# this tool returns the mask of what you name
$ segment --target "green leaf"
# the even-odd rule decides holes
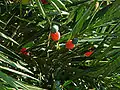
[[[63,3],[59,0],[52,0],[58,7],[59,5],[59,9],[60,8],[67,10],[67,9]]]
[[[16,68],[18,68],[22,70],[30,73],[33,74],[33,73],[26,68],[22,66],[21,65],[14,62],[10,60],[4,55],[2,55],[4,54],[0,52],[0,61],[4,62]]]
[[[70,80],[69,80],[65,81],[65,83],[63,84],[63,88],[64,87],[72,83],[74,81]]]
[[[30,42],[26,44],[22,47],[26,48],[30,48],[35,44],[32,42]]]
[[[78,8],[74,8],[76,9],[74,10],[69,14],[68,18],[65,23],[66,24],[70,23],[73,19],[75,15],[75,10]]]
[[[36,3],[40,12],[41,12],[44,18],[46,17],[46,15],[41,3],[40,2],[39,0],[35,0]]]
[[[80,43],[81,42],[98,42],[99,40],[99,42],[104,40],[103,39],[91,38],[87,39],[83,39],[77,41]]]
[[[29,87],[29,90],[48,90],[46,89],[40,88],[32,85],[24,84],[28,89]]]
[[[3,32],[0,32],[0,36],[16,44],[19,45],[16,41],[2,33]]]
[[[61,11],[57,5],[52,1],[51,2],[52,4],[61,15],[62,15],[61,12]]]
[[[0,66],[0,68],[6,70],[17,74],[20,75],[33,79],[37,81],[39,81],[39,80],[31,76],[21,72],[11,69],[7,67]]]
[[[81,32],[83,25],[83,24],[87,18],[90,14],[90,12],[93,8],[95,3],[92,3],[92,4],[86,11],[80,19],[76,24],[73,29],[72,33],[72,37],[73,37],[77,34],[81,33],[82,31]],[[81,13],[80,12],[80,14],[81,14]]]
[[[28,90],[25,86],[21,84],[17,84],[18,82],[11,77],[10,77],[4,73],[0,71],[0,77],[5,81],[11,86],[15,88],[17,90],[18,90],[18,87],[24,88],[24,89]]]
[[[9,55],[11,55],[15,57],[16,58],[22,59],[21,58],[20,56],[16,54],[12,51],[0,44],[0,51],[1,51],[8,54]]]

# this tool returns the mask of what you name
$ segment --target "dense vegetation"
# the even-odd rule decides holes
[[[120,0],[58,0],[2,0],[0,3],[0,90],[11,90],[15,89],[30,90],[41,90],[45,89],[52,90],[87,90],[91,89],[96,90],[120,90]]]

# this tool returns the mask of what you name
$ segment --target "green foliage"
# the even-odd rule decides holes
[[[50,90],[87,90],[91,89],[98,90],[120,90],[119,82],[120,84],[120,74],[119,70],[120,64],[120,1],[117,0],[110,2],[110,0],[105,1],[93,0],[48,0],[48,4],[42,4],[42,2],[38,0],[30,0],[29,4],[24,4],[24,5],[20,2],[13,2],[9,0],[0,1],[0,88],[3,90],[7,90],[15,88],[17,90],[22,88],[24,90],[43,90],[40,88],[44,88]],[[54,42],[50,37],[50,33],[52,29],[53,25],[59,26],[59,32],[61,33],[61,37],[58,42]],[[66,49],[65,44],[67,41],[74,38],[78,38],[78,43],[76,44],[74,49],[70,50]],[[26,52],[30,55],[24,55],[19,51],[23,48],[27,48]],[[89,51],[93,51],[93,53],[90,57],[86,57],[84,54]],[[99,2],[98,6],[95,4]]]

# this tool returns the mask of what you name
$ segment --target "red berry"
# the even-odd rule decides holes
[[[66,44],[66,48],[68,49],[72,49],[76,46],[72,43],[72,40],[69,40]]]
[[[53,41],[58,41],[60,38],[60,33],[58,32],[54,33],[51,33],[51,37]]]
[[[41,0],[42,4],[48,4],[47,0]]]
[[[27,56],[29,56],[29,52],[24,52],[23,54]]]
[[[88,57],[92,55],[93,51],[88,51],[90,52],[87,52],[83,55],[87,57]]]
[[[29,54],[30,53],[26,51],[27,49],[26,48],[22,48],[20,51],[20,53],[21,53],[28,56]]]
[[[23,48],[19,51],[22,53],[26,52],[27,49],[25,48]]]

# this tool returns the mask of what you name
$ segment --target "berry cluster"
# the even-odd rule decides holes
[[[60,38],[60,34],[59,30],[58,32],[59,28],[57,25],[53,25],[50,35],[52,40],[54,41],[58,41]],[[75,43],[76,45],[78,41],[78,38],[73,38],[75,39],[69,40],[67,41],[65,45],[66,48],[70,50],[74,48],[75,47]],[[22,48],[20,51],[20,53],[22,53],[24,55],[29,56],[29,53],[26,48]],[[93,50],[90,50],[84,53],[85,58],[86,57],[90,57],[93,53]]]
[[[59,30],[58,32],[59,28],[57,25],[53,25],[50,36],[51,36],[52,40],[54,41],[58,41],[60,38],[60,34]],[[77,40],[79,39],[75,38],[72,40],[68,40],[66,43],[66,48],[68,49],[72,49],[76,46],[74,45],[79,41]]]
[[[50,34],[53,41],[58,41],[60,38],[60,32],[57,30],[59,29],[58,26],[54,25],[52,29],[51,34]],[[71,50],[72,49],[76,46],[74,45],[77,44],[78,40],[78,38],[73,38],[75,39],[69,40],[67,41],[65,45],[67,49]],[[91,51],[85,52],[84,56],[88,57],[92,55],[93,54],[93,50],[89,50]]]

